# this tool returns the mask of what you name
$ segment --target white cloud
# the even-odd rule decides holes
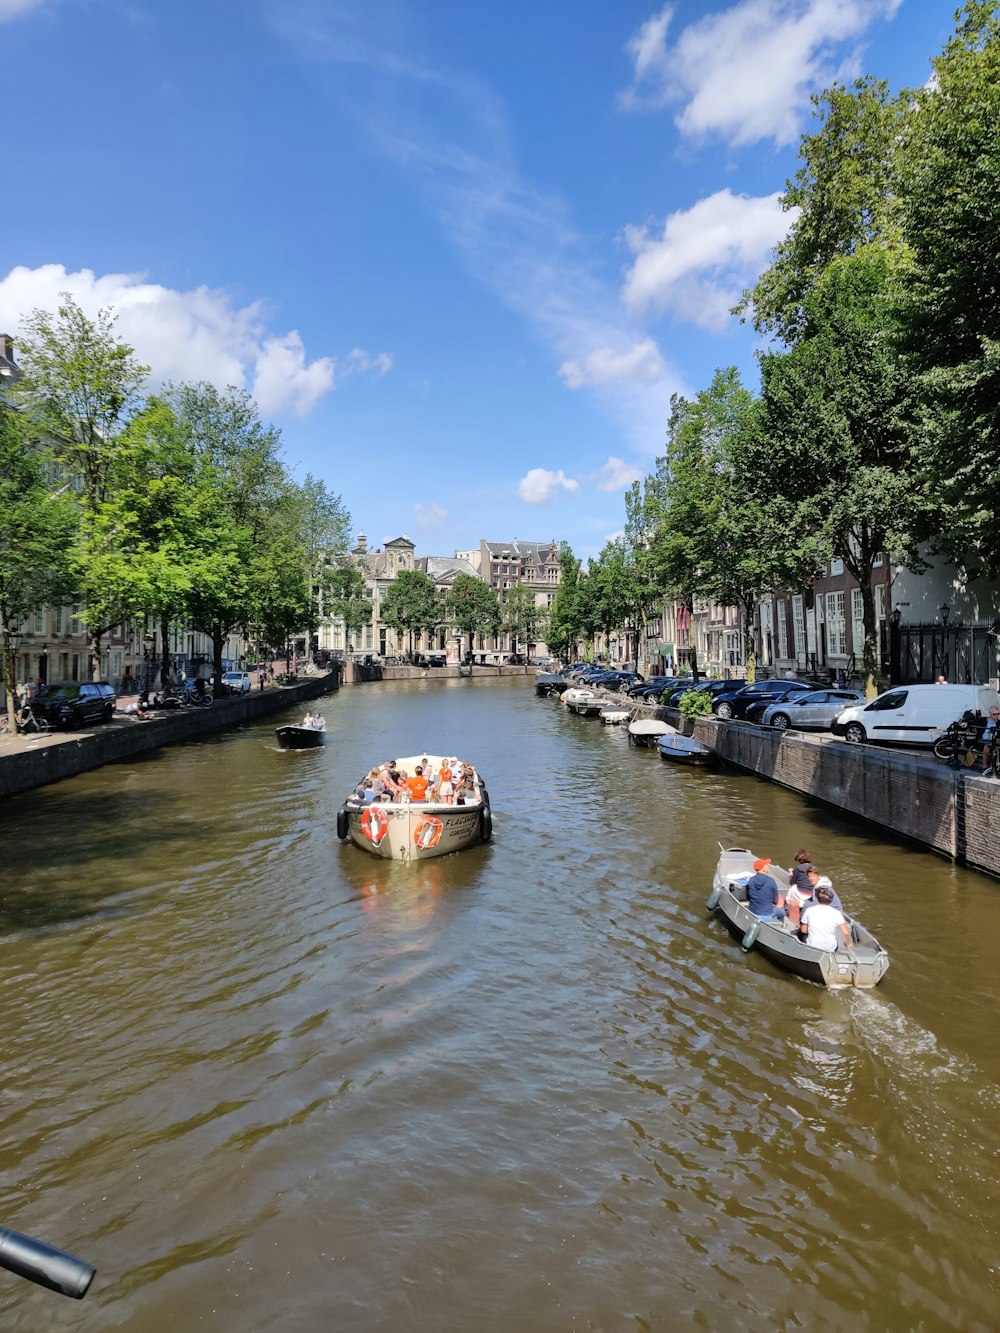
[[[418,502],[413,505],[417,523],[423,527],[438,528],[443,526],[448,516],[448,511],[434,501],[429,504]]]
[[[373,354],[359,348],[353,348],[341,369],[341,378],[351,374],[373,371],[381,377],[388,373],[394,366],[394,357],[388,353]]]
[[[656,343],[652,338],[647,338],[622,352],[609,347],[599,348],[578,360],[565,361],[559,368],[559,375],[570,388],[577,389],[586,385],[606,384],[621,381],[653,385],[666,377],[667,369]]]
[[[519,482],[518,493],[522,501],[529,504],[543,503],[551,499],[555,491],[560,488],[570,493],[576,492],[579,488],[579,484],[576,480],[566,477],[562,469],[556,471],[540,468],[530,469]]]
[[[671,47],[666,41],[673,10],[669,5],[644,23],[626,46],[633,63],[633,82],[620,99],[628,109],[681,103],[675,122],[682,133],[697,140],[716,135],[736,147],[771,138],[778,146],[796,142],[800,131],[800,115],[811,92],[856,75],[861,67],[856,42],[875,21],[893,18],[902,0],[741,0],[728,8],[705,16],[683,28]]]
[[[669,310],[679,317],[714,331],[724,326],[744,287],[757,275],[775,245],[783,238],[796,215],[794,210],[782,212],[777,194],[761,198],[734,195],[727,188],[699,201],[691,208],[668,215],[661,235],[652,237],[645,228],[626,227],[626,241],[636,258],[627,275],[623,295],[626,304],[637,312]]]
[[[627,463],[617,456],[611,456],[598,472],[596,479],[597,488],[604,492],[624,491],[635,481],[640,480],[645,476],[645,471],[634,464]]]
[[[0,282],[0,323],[16,336],[19,322],[36,308],[55,311],[62,292],[68,291],[87,314],[93,316],[100,307],[112,307],[118,312],[117,333],[134,348],[141,361],[151,367],[155,383],[171,380],[206,380],[219,386],[250,387],[263,413],[307,414],[334,386],[338,363],[332,356],[308,361],[302,338],[296,329],[283,334],[271,333],[264,324],[265,308],[261,301],[237,308],[227,293],[205,287],[180,292],[145,280],[142,274],[95,275],[90,269],[69,273],[62,265],[50,264],[34,269],[15,267]],[[349,373],[371,370],[384,375],[393,363],[388,353],[374,355],[355,349],[345,360]]]
[[[0,23],[27,13],[31,9],[40,7],[46,0],[0,0]]]

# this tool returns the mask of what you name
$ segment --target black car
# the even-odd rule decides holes
[[[722,719],[746,718],[748,708],[759,702],[772,703],[780,697],[786,697],[805,691],[812,692],[817,688],[815,683],[792,681],[785,679],[768,679],[740,686],[735,682],[730,682],[730,689],[722,691],[713,699],[713,712]]]
[[[629,687],[627,691],[629,697],[637,699],[644,699],[648,701],[658,701],[664,693],[668,694],[681,686],[683,682],[676,677],[654,676],[644,681],[641,680]]]
[[[117,695],[110,683],[104,682],[68,682],[46,685],[38,694],[32,705],[34,712],[46,720],[52,726],[78,727],[88,722],[110,722],[114,714]]]
[[[697,682],[687,681],[671,692],[669,696],[663,695],[660,700],[661,704],[676,708],[682,696],[690,691],[697,690],[709,693],[713,698],[722,691],[731,689],[735,683],[730,680],[706,679]]]

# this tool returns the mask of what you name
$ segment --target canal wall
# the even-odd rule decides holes
[[[707,717],[687,720],[673,710],[657,709],[656,714],[713,749],[721,760],[930,847],[951,858],[1000,876],[1000,783],[952,769],[924,756],[868,745],[856,745],[823,736],[815,736]]]
[[[291,686],[270,687],[243,695],[221,698],[206,708],[185,708],[162,712],[139,719],[117,715],[113,721],[92,731],[64,732],[5,738],[0,747],[0,797],[14,795],[171,744],[194,739],[246,723],[331,692],[339,688],[336,672],[326,676],[307,678]]]

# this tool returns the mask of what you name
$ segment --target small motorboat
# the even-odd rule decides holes
[[[481,843],[488,843],[492,835],[492,816],[488,792],[478,772],[473,768],[473,800],[461,805],[430,801],[395,803],[373,802],[367,805],[350,796],[338,811],[336,819],[337,836],[343,841],[349,839],[357,846],[374,855],[403,863],[437,857]],[[425,772],[436,772],[443,767],[460,768],[458,761],[435,755],[424,754],[396,759],[397,768],[413,775],[417,766],[423,766]]]
[[[659,719],[646,717],[637,717],[629,724],[628,731],[630,743],[642,746],[651,747],[655,746],[660,738],[673,730],[667,723]]]
[[[604,705],[599,714],[602,724],[609,725],[619,725],[631,719],[633,709],[616,703]]]
[[[285,750],[301,750],[321,747],[325,744],[327,735],[326,730],[298,725],[286,725],[275,729],[279,748]]]
[[[671,728],[655,742],[660,755],[664,760],[690,765],[708,765],[716,760],[714,749],[697,740]]]
[[[606,699],[590,688],[569,688],[562,694],[562,702],[571,711],[581,716],[596,716],[605,705]]]
[[[572,683],[560,673],[546,672],[539,672],[536,677],[535,684],[535,693],[540,697],[559,697]]]
[[[739,894],[754,871],[755,853],[745,848],[725,848],[720,844],[720,857],[705,910],[718,914],[733,934],[741,938],[744,950],[756,949],[775,964],[807,980],[831,989],[855,988],[870,989],[881,981],[889,967],[889,956],[869,930],[850,918],[850,946],[832,951],[820,950],[799,939],[788,921],[760,920],[739,899]],[[783,894],[788,890],[788,873],[772,863],[766,868]]]

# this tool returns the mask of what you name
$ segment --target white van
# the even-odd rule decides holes
[[[902,742],[910,745],[931,746],[948,726],[968,710],[978,712],[985,720],[991,707],[1000,707],[1000,694],[992,686],[968,684],[918,684],[897,687],[884,693],[866,705],[848,707],[833,725],[833,732],[852,742]]]

